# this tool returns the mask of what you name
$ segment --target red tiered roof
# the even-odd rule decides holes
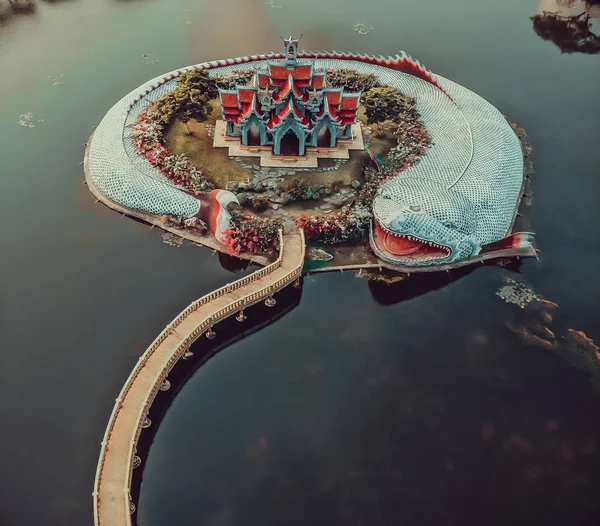
[[[269,69],[270,79],[273,84],[278,85],[282,82],[287,82],[288,76],[291,74],[293,78],[298,84],[298,85],[303,87],[308,86],[313,78],[313,68],[312,64],[302,65],[298,65],[293,69],[287,69],[285,65],[280,65],[270,64]]]
[[[323,96],[323,103],[317,114],[312,115],[320,118],[327,114],[341,126],[352,124],[356,121],[360,98],[360,93],[344,93],[344,88],[332,88],[326,77],[326,72],[314,72],[312,64],[301,64],[289,69],[284,65],[270,63],[266,71],[257,71],[251,82],[246,86],[239,86],[234,90],[219,90],[225,120],[238,124],[248,118],[252,112],[263,116],[261,105],[257,99],[260,90],[268,90],[277,105],[289,99],[278,112],[272,111],[266,127],[271,130],[280,125],[285,118],[291,115],[303,126],[312,129],[311,111],[303,107],[310,99],[310,92],[317,92]]]
[[[348,94],[344,93],[342,99],[341,106],[343,110],[351,110],[355,112],[358,110],[359,102],[360,98],[360,94]]]
[[[223,93],[225,92],[221,93],[221,101],[222,105],[224,108],[229,107],[233,107],[237,108],[239,103],[238,97],[238,93]]]
[[[340,104],[341,99],[342,95],[341,89],[333,89],[335,90],[327,91],[325,93],[326,98],[327,97],[329,105],[331,106],[332,105],[336,106]]]

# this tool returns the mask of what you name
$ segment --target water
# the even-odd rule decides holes
[[[125,93],[150,78],[187,64],[278,48],[279,35],[302,34],[305,48],[351,50],[387,55],[403,48],[435,71],[478,92],[529,132],[534,148],[533,205],[526,210],[527,220],[538,234],[541,262],[525,261],[518,276],[503,268],[480,267],[447,285],[441,278],[428,288],[398,284],[388,291],[350,274],[307,277],[299,304],[274,324],[226,348],[184,383],[156,434],[147,460],[140,492],[138,522],[145,526],[207,524],[399,524],[597,524],[600,510],[600,471],[598,451],[600,396],[585,371],[570,366],[565,344],[555,352],[524,342],[505,325],[531,328],[532,316],[494,294],[512,276],[559,305],[551,326],[559,339],[572,327],[598,342],[598,195],[599,56],[566,54],[534,33],[530,18],[538,10],[537,0],[394,2],[251,0],[140,2],[73,0],[66,2],[39,2],[35,13],[15,15],[0,25],[1,251],[0,397],[2,401],[0,525],[91,525],[91,491],[101,437],[117,393],[142,350],[185,304],[233,278],[209,250],[164,244],[159,232],[105,210],[81,184],[82,145],[108,108]],[[18,125],[19,116],[29,111],[32,128]]]

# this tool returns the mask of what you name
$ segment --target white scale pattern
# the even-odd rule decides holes
[[[452,187],[469,198],[481,212],[478,223],[485,231],[481,237],[485,240],[495,240],[504,235],[509,227],[522,182],[523,162],[519,142],[501,114],[481,97],[447,79],[436,77],[440,83],[455,100],[456,105],[439,89],[428,83],[411,75],[380,66],[349,60],[317,59],[312,62],[320,69],[349,69],[375,74],[382,84],[389,85],[416,99],[419,111],[431,135],[434,144],[419,163],[402,173],[399,177],[419,177]],[[129,127],[147,106],[176,87],[176,79],[163,81],[173,75],[201,65],[180,69],[147,82],[123,98],[107,113],[96,130],[90,147],[89,164],[91,175],[99,189],[111,199],[125,206],[155,214],[196,215],[200,202],[177,187],[135,151]],[[222,74],[235,70],[266,67],[267,60],[229,65],[209,70],[211,76]],[[141,98],[148,89],[155,87]]]

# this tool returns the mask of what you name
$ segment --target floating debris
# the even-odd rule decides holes
[[[180,6],[179,11],[184,12],[190,12],[190,8],[185,8],[181,7]]]
[[[268,0],[268,1],[264,3],[269,7],[274,8],[281,8],[284,6],[277,4],[276,3],[275,5],[274,0]]]
[[[142,57],[143,62],[146,64],[154,64],[160,62],[159,58],[153,53],[149,53],[151,54],[144,54]]]
[[[189,20],[188,20],[184,23],[187,25],[191,25],[193,23]]]
[[[506,285],[500,288],[496,293],[496,295],[503,299],[506,303],[518,305],[521,308],[523,308],[532,301],[536,301],[540,298],[535,294],[533,290],[528,287],[524,284],[511,279],[508,279]]]
[[[39,123],[44,121],[43,119],[39,119],[35,120],[33,114],[30,112],[26,112],[28,113],[21,114],[17,123],[18,124],[24,127],[32,128],[36,127],[34,123]]]
[[[167,232],[161,234],[162,241],[166,244],[173,247],[180,248],[183,244],[183,238]]]
[[[66,74],[64,73],[60,73],[62,74],[52,75],[48,76],[46,80],[52,84],[52,86],[57,86],[64,83],[63,80]]]
[[[374,26],[369,26],[363,23],[358,23],[353,26],[356,32],[357,31],[360,35],[365,35],[369,33],[374,30]]]

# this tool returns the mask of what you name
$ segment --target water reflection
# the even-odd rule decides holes
[[[276,322],[299,305],[302,297],[302,287],[295,287],[289,286],[277,294],[277,302],[274,307],[267,308],[262,302],[244,311],[248,318],[242,324],[233,316],[224,320],[214,327],[218,337],[213,340],[201,338],[194,343],[190,349],[193,355],[179,361],[169,373],[168,378],[171,386],[168,391],[159,393],[148,414],[153,425],[142,434],[137,447],[136,454],[141,458],[143,467],[147,459],[149,451],[155,435],[163,418],[171,405],[188,380],[211,358],[222,350]],[[132,498],[136,503],[139,497],[143,469],[138,468],[132,481]],[[234,268],[235,264],[232,260],[240,261],[247,265],[246,261],[225,257],[226,264]],[[259,449],[265,446],[260,440],[258,444]]]
[[[239,273],[244,271],[248,269],[251,265],[251,261],[241,259],[224,253],[219,252],[218,255],[219,262],[223,268],[231,272],[235,273]]]
[[[551,0],[540,0],[537,14],[532,18],[534,31],[543,39],[554,42],[564,54],[577,52],[589,54],[600,54],[600,0],[559,0],[555,2]]]
[[[35,12],[36,8],[36,4],[30,0],[0,0],[0,24],[10,19],[15,14],[31,14]]]
[[[383,279],[369,279],[368,287],[372,297],[378,304],[386,306],[401,303],[440,289],[472,273],[477,267],[473,265],[461,268],[446,272],[442,272],[415,274],[403,280],[394,282],[390,282]],[[495,263],[495,265],[501,266],[516,273],[520,271],[521,261],[517,259],[509,259]]]
[[[474,268],[470,266],[465,268],[455,270],[450,273],[431,273],[415,274],[404,280],[390,283],[380,279],[369,279],[368,287],[372,297],[378,304],[386,306],[395,304],[410,300],[442,288],[452,282],[472,272]]]

